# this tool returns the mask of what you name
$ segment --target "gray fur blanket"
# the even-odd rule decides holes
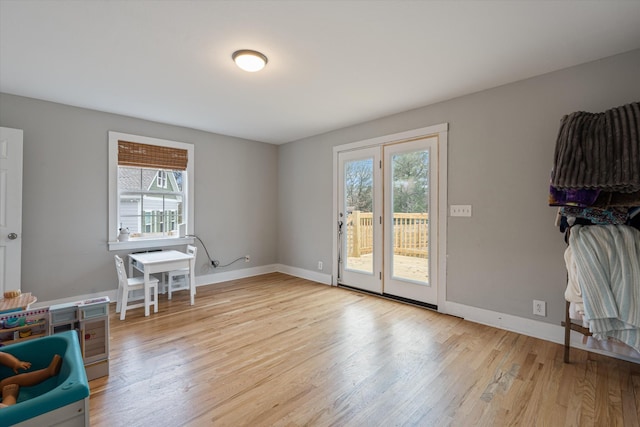
[[[640,102],[635,102],[608,110],[602,113],[575,112],[562,118],[562,120],[556,145],[551,186],[560,189],[580,188],[597,189],[627,193],[640,191]]]

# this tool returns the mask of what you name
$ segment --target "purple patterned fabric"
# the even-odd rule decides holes
[[[600,193],[600,189],[558,189],[551,185],[550,187],[549,204],[551,206],[569,206],[588,207],[594,205]]]

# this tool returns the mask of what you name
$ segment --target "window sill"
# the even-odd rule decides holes
[[[155,248],[193,244],[195,238],[189,237],[183,237],[179,238],[149,239],[130,240],[122,242],[118,241],[112,241],[108,242],[109,251],[121,250],[140,249],[140,250],[145,249]]]

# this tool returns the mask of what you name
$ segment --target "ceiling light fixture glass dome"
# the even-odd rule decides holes
[[[246,71],[250,72],[254,72],[262,70],[265,66],[268,61],[267,57],[263,54],[259,52],[252,50],[248,50],[244,49],[236,51],[232,54],[232,58],[238,67]]]

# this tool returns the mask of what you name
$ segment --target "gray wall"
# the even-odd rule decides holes
[[[557,324],[562,317],[565,274],[562,236],[553,225],[555,210],[547,206],[548,180],[560,116],[578,110],[599,111],[640,99],[640,50],[624,54],[298,141],[276,146],[0,93],[0,126],[24,129],[23,247],[22,290],[36,294],[41,302],[116,289],[113,253],[107,250],[107,130],[194,143],[196,151],[195,208],[196,233],[204,240],[212,256],[225,262],[250,253],[253,267],[275,263],[315,271],[318,261],[324,261],[324,273],[332,270],[332,146],[445,122],[449,122],[449,204],[473,204],[473,218],[448,218],[448,301],[533,319],[532,298],[548,301],[548,322]],[[199,274],[212,273],[202,252],[198,256]],[[247,267],[242,262],[226,270]]]
[[[338,145],[445,122],[449,122],[448,204],[473,204],[473,218],[448,218],[447,300],[471,306],[532,319],[532,299],[547,300],[547,317],[541,320],[556,324],[563,318],[565,277],[562,234],[554,227],[555,209],[547,206],[549,178],[559,121],[563,115],[579,110],[597,112],[640,99],[640,50],[544,75],[280,146],[279,193],[279,263],[314,271],[319,260],[325,262],[325,271],[331,271],[332,237],[335,229],[332,223],[332,147]]]
[[[107,134],[110,130],[195,144],[195,232],[205,243],[211,255],[223,263],[248,254],[253,258],[250,266],[271,264],[277,262],[277,237],[276,233],[278,148],[273,145],[250,141],[116,115],[0,93],[0,126],[24,129],[22,279],[22,291],[35,294],[41,302],[101,292],[118,288],[112,252],[107,249],[108,205]],[[198,275],[218,272],[209,268],[204,250],[200,247],[198,258]],[[243,262],[227,267],[226,271],[249,266]]]

